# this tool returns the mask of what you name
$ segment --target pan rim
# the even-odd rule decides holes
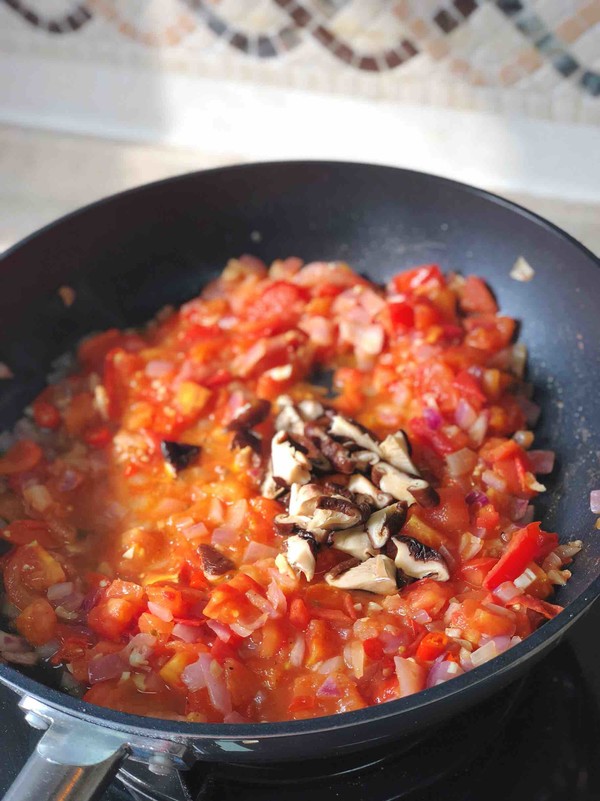
[[[543,650],[559,637],[600,595],[600,575],[555,618],[549,621],[523,641],[492,660],[453,680],[401,699],[351,712],[299,721],[239,724],[208,724],[190,723],[118,712],[83,701],[32,679],[9,665],[0,665],[0,680],[21,695],[25,694],[94,725],[152,738],[175,736],[186,741],[219,740],[265,740],[278,737],[321,733],[369,724],[438,704],[470,687],[482,684],[499,674],[506,674],[533,654]],[[0,268],[17,252],[26,247],[28,243],[63,224],[122,198],[138,195],[168,185],[239,172],[276,168],[300,170],[317,167],[339,169],[363,169],[367,171],[395,173],[406,178],[427,179],[456,191],[468,193],[524,217],[580,251],[595,267],[600,267],[600,259],[574,237],[546,219],[516,203],[487,190],[430,173],[376,164],[331,160],[283,160],[252,162],[223,166],[176,175],[128,189],[97,200],[64,215],[26,236],[0,255]]]

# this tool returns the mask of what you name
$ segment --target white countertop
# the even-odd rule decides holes
[[[251,160],[242,152],[214,153],[64,134],[0,125],[0,251],[30,233],[68,212],[100,198],[128,188],[181,173]],[[498,192],[545,217],[567,231],[596,253],[600,253],[600,204],[565,201],[560,199]],[[484,186],[493,191],[498,187]]]

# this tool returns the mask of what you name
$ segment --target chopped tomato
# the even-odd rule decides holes
[[[134,619],[138,613],[136,604],[123,598],[110,598],[92,609],[88,615],[88,626],[99,635],[110,640],[119,640],[130,627]]]
[[[495,300],[491,292],[483,280],[476,276],[471,275],[467,277],[461,291],[460,304],[464,311],[491,314],[496,314],[498,308]]]
[[[27,519],[18,519],[13,521],[0,531],[0,536],[13,545],[27,545],[33,543],[37,543],[45,548],[52,547],[56,542],[47,524],[42,521]]]
[[[34,403],[32,408],[34,420],[39,427],[53,430],[57,429],[61,424],[61,416],[59,411],[56,406],[46,401],[39,400]]]
[[[27,639],[33,646],[40,646],[52,640],[56,634],[57,626],[57,617],[55,611],[47,600],[41,598],[34,601],[23,610],[15,622],[19,633]]]
[[[444,279],[440,269],[438,265],[433,264],[431,265],[425,265],[400,273],[392,278],[390,283],[396,293],[408,293],[432,285],[436,287],[443,285]]]
[[[310,615],[305,603],[301,598],[296,598],[291,601],[289,609],[289,617],[290,621],[294,627],[302,631],[305,631],[310,620]]]
[[[514,533],[508,545],[507,549],[487,575],[483,585],[487,588],[493,589],[505,581],[512,581],[522,574],[529,562],[539,558],[558,544],[558,539],[556,535],[541,532],[540,523],[535,522],[530,524]]]
[[[43,454],[40,446],[29,440],[18,440],[0,459],[0,475],[9,475],[30,470],[36,467],[42,458]]]

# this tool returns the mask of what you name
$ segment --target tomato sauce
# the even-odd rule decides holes
[[[220,277],[177,311],[168,308],[137,332],[109,330],[80,343],[75,371],[43,391],[30,408],[26,433],[0,458],[2,538],[9,546],[1,560],[5,594],[13,609],[15,630],[67,672],[87,701],[122,711],[199,722],[271,721],[307,718],[353,710],[408,695],[468,671],[519,641],[561,609],[545,600],[570,574],[564,567],[579,547],[562,545],[533,521],[530,501],[545,488],[537,480],[527,418],[533,408],[523,376],[523,351],[514,341],[515,321],[499,313],[494,297],[481,278],[444,275],[435,264],[398,273],[384,289],[369,282],[341,263],[304,263],[294,258],[276,261],[269,268],[251,256],[230,261]],[[358,467],[358,447],[341,437],[321,434],[287,439],[297,459],[305,458],[312,487],[323,491],[344,520],[361,505],[347,486],[352,472],[372,479],[394,513],[397,556],[388,541],[350,563],[334,528],[314,535],[288,519],[291,478],[265,489],[282,399],[294,408],[313,400],[323,414],[365,425],[375,452],[387,436],[403,431],[407,456],[427,494],[390,495],[371,463]],[[376,588],[345,586],[357,565],[372,567],[375,559],[389,571]],[[295,535],[310,564],[304,571],[293,562],[288,538]],[[363,516],[354,528],[362,535],[376,509],[361,495]],[[332,393],[322,385],[322,375],[332,375]],[[408,562],[397,568],[402,543]]]

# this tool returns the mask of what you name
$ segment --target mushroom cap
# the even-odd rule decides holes
[[[419,471],[412,461],[410,444],[407,436],[404,431],[400,430],[395,433],[389,435],[381,442],[379,447],[382,459],[403,472],[415,475],[419,475]]]
[[[394,498],[399,501],[403,501],[411,505],[416,503],[416,499],[412,493],[413,488],[418,491],[422,490],[426,490],[429,486],[428,482],[423,479],[405,473],[385,462],[379,462],[372,468],[371,475],[372,480],[382,491],[390,494]]]
[[[377,555],[377,551],[373,546],[371,541],[366,531],[362,528],[353,528],[345,530],[334,532],[332,536],[332,547],[364,562],[369,557]]]
[[[285,540],[286,558],[291,567],[303,573],[306,577],[307,581],[311,581],[314,577],[316,562],[314,551],[317,548],[314,542],[307,538],[299,535],[293,535]]]
[[[326,582],[332,586],[350,590],[361,590],[383,595],[388,595],[397,592],[396,577],[396,568],[393,561],[385,555],[379,554],[340,573],[328,573],[325,577]]]
[[[359,495],[366,496],[371,503],[379,510],[391,504],[393,499],[391,495],[382,491],[377,487],[365,476],[361,474],[353,474],[350,478],[347,487],[351,492]]]
[[[272,472],[275,479],[280,479],[290,486],[294,483],[305,484],[310,482],[310,463],[304,454],[291,443],[287,433],[279,430],[273,437],[271,447],[271,456]]]
[[[405,503],[400,502],[391,505],[375,512],[367,521],[366,526],[366,530],[373,547],[377,549],[383,548],[391,537],[399,533],[406,520],[407,507]]]
[[[441,582],[449,581],[450,575],[449,569],[442,555],[437,551],[411,537],[399,535],[392,538],[388,547],[391,553],[395,547],[394,562],[395,566],[407,576],[417,579],[429,577]]]
[[[334,437],[345,440],[350,440],[360,448],[379,453],[379,444],[374,435],[358,423],[339,414],[334,414],[331,419],[329,429],[329,433]]]

